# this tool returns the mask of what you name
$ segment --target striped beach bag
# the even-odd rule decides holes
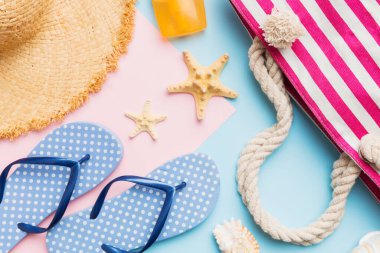
[[[380,28],[380,0],[332,0],[230,0],[233,7],[253,39],[253,43],[249,51],[249,65],[262,89],[274,105],[277,112],[277,123],[256,136],[243,150],[238,164],[237,181],[244,202],[258,225],[275,239],[301,245],[311,245],[321,241],[333,232],[341,220],[349,192],[359,176],[378,201],[380,201]],[[342,154],[333,166],[332,179],[333,196],[329,206],[319,219],[307,227],[294,229],[287,228],[275,219],[261,207],[257,187],[259,170],[266,157],[284,141],[289,131],[292,121],[292,108],[289,97],[293,98],[328,137]]]

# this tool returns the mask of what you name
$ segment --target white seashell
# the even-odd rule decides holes
[[[359,245],[359,246],[355,248],[352,252],[353,253],[380,253],[380,231],[375,231],[377,232],[372,232],[367,234],[360,240]]]
[[[256,240],[252,234],[242,225],[241,221],[237,220],[233,220],[226,222],[222,225],[217,225],[214,230],[213,233],[216,240],[222,253],[259,253],[259,246]]]

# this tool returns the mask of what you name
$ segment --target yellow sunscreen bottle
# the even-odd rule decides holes
[[[204,30],[207,26],[206,15],[205,13],[204,0],[152,0],[154,10],[158,25],[163,36],[168,37],[174,37],[183,36],[198,32]]]

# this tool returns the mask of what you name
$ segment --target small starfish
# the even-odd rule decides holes
[[[150,101],[146,101],[144,105],[143,112],[139,115],[138,115],[127,113],[124,115],[136,123],[136,127],[134,131],[131,133],[130,138],[134,138],[135,137],[139,134],[143,132],[147,132],[151,137],[153,140],[157,140],[157,135],[153,128],[155,125],[163,121],[168,117],[164,116],[155,116],[150,113],[151,109],[151,103]]]
[[[180,84],[176,86],[172,86],[168,88],[169,93],[186,93],[191,94],[194,98],[196,105],[197,112],[197,116],[198,120],[204,119],[205,109],[211,98],[217,96],[231,98],[237,98],[238,94],[234,91],[224,86],[221,82],[219,78],[221,73],[224,68],[225,64],[228,62],[229,56],[226,54],[221,57],[209,67],[200,66],[188,51],[183,52],[184,60],[187,66],[189,71],[189,75],[187,80]]]

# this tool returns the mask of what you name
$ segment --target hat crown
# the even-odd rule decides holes
[[[0,48],[7,48],[12,47],[19,44],[23,42],[35,34],[38,30],[41,18],[44,12],[47,8],[50,1],[48,0],[0,0]]]

